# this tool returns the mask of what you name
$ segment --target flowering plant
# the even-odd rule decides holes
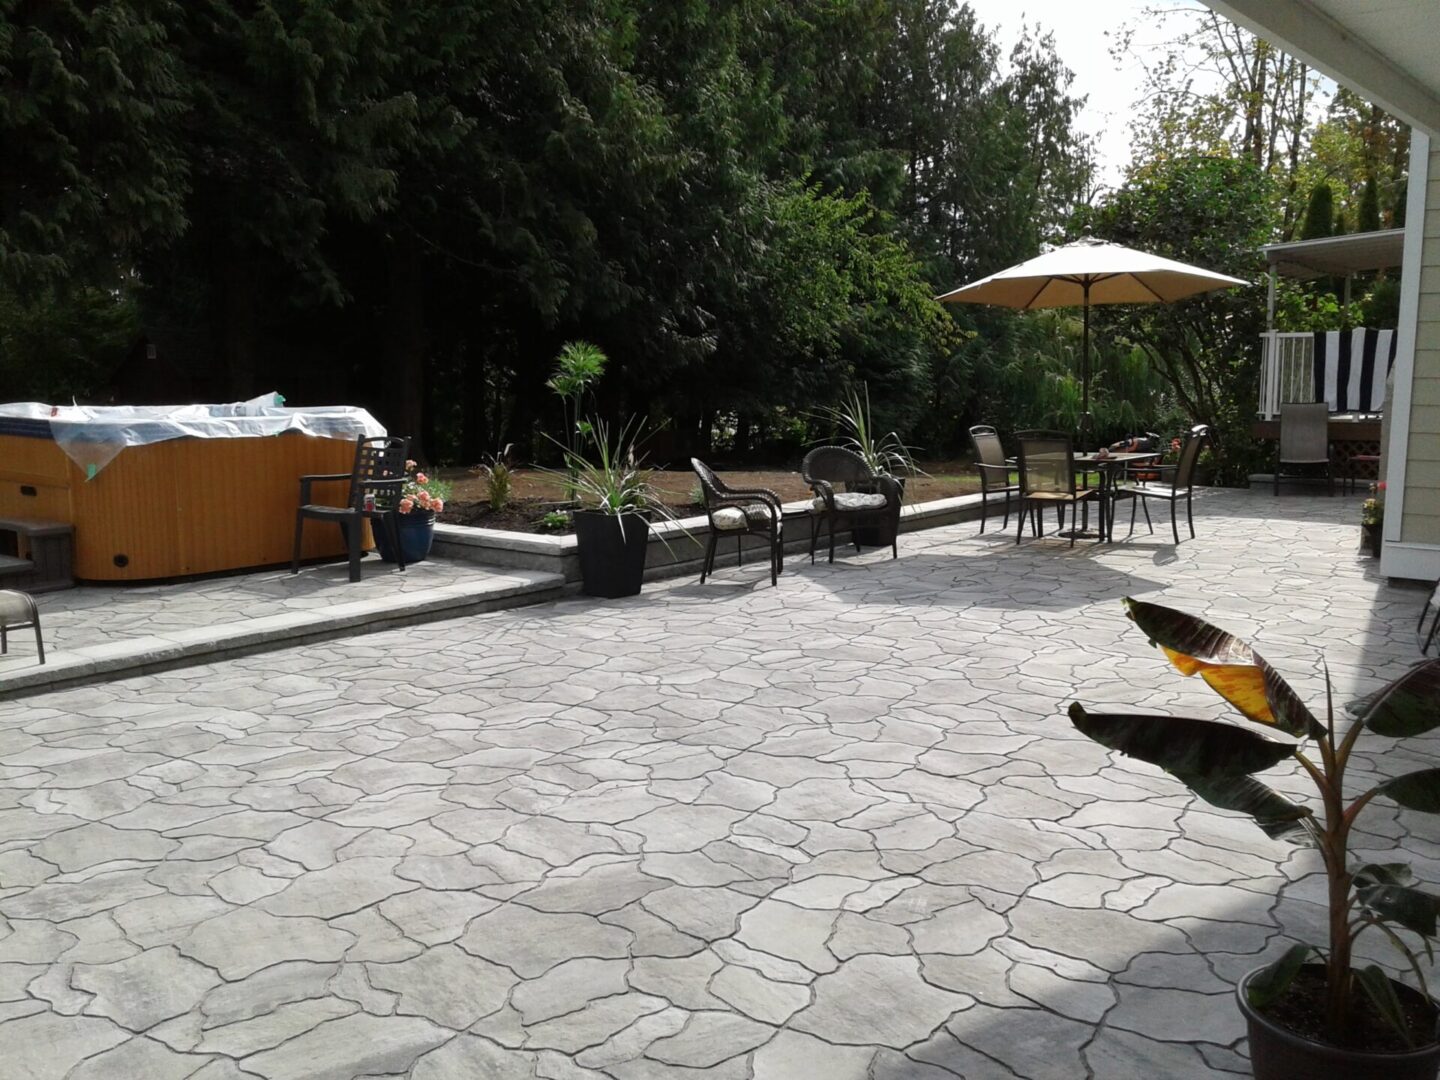
[[[1384,514],[1384,495],[1386,488],[1386,481],[1380,481],[1371,484],[1371,496],[1362,504],[1361,515],[1361,524],[1366,525],[1378,525],[1383,522]]]
[[[420,470],[417,461],[407,459],[405,482],[401,490],[401,496],[397,509],[402,514],[431,512],[438,513],[444,510],[445,502],[451,494],[451,486],[448,482],[432,477]]]

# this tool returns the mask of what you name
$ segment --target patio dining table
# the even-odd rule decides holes
[[[1090,532],[1085,528],[1075,531],[1076,538],[1101,538],[1106,542],[1113,542],[1113,523],[1110,512],[1111,504],[1116,478],[1127,466],[1156,461],[1163,456],[1160,452],[1111,452],[1102,457],[1097,452],[1087,453],[1076,453],[1073,457],[1073,464],[1076,472],[1082,474],[1094,472],[1099,476],[1099,534]]]

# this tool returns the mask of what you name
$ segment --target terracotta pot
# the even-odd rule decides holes
[[[1239,1007],[1247,1022],[1252,1073],[1257,1080],[1374,1080],[1434,1080],[1440,1072],[1440,1043],[1403,1053],[1369,1053],[1349,1051],[1312,1041],[1277,1024],[1250,1005],[1246,991],[1250,980],[1263,971],[1263,967],[1250,971],[1240,982],[1236,990]],[[1400,997],[1420,997],[1418,991],[1397,982],[1393,984]]]

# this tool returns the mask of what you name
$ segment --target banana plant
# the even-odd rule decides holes
[[[1327,1026],[1341,1046],[1348,1038],[1357,986],[1410,1047],[1416,1045],[1391,981],[1379,966],[1352,967],[1353,946],[1358,935],[1373,928],[1401,952],[1428,997],[1429,993],[1416,953],[1398,931],[1416,934],[1426,955],[1432,959],[1440,896],[1418,889],[1410,867],[1399,863],[1352,865],[1347,847],[1357,816],[1375,799],[1387,799],[1409,810],[1440,814],[1440,768],[1418,770],[1384,781],[1346,801],[1345,774],[1358,738],[1366,731],[1391,738],[1415,737],[1440,727],[1440,658],[1419,663],[1380,690],[1352,706],[1355,716],[1343,731],[1336,717],[1328,674],[1324,723],[1320,722],[1280,674],[1247,643],[1197,617],[1167,607],[1126,598],[1127,615],[1183,676],[1199,676],[1262,732],[1227,722],[1153,715],[1091,713],[1076,701],[1068,713],[1077,730],[1105,747],[1161,767],[1212,805],[1250,815],[1268,837],[1317,847],[1328,879],[1329,948],[1297,944],[1249,982],[1250,1004],[1261,1009],[1280,998],[1312,955],[1326,965]],[[1273,789],[1254,775],[1289,759],[1297,762],[1319,793],[1319,812]],[[1421,1044],[1432,1042],[1435,1033],[1423,1033]]]

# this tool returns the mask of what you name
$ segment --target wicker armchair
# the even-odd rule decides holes
[[[1282,475],[1296,476],[1308,474],[1323,467],[1329,495],[1334,495],[1333,457],[1328,434],[1329,408],[1325,402],[1281,403],[1277,460],[1273,482],[1273,493],[1278,496]]]
[[[903,494],[900,482],[890,474],[876,472],[855,452],[843,447],[829,446],[816,449],[807,454],[802,464],[802,477],[814,493],[811,512],[811,537],[810,554],[813,565],[820,527],[829,524],[829,562],[834,562],[836,528],[850,529],[857,551],[861,546],[855,530],[873,526],[882,538],[888,537],[893,559],[898,557],[898,530]]]
[[[730,488],[706,464],[692,457],[691,465],[698,478],[709,523],[709,540],[700,578],[702,585],[713,571],[718,540],[723,535],[737,537],[737,567],[743,563],[743,537],[749,535],[763,535],[768,539],[772,587],[778,583],[778,576],[783,568],[783,514],[780,497],[772,491],[762,488],[744,489]]]
[[[351,473],[306,475],[299,478],[300,490],[295,529],[291,573],[299,573],[304,525],[307,519],[333,522],[339,525],[347,543],[350,582],[358,582],[361,577],[361,526],[365,519],[377,520],[387,533],[396,554],[399,570],[406,570],[398,533],[398,505],[404,482],[409,439],[394,437],[362,438],[357,439],[354,462]],[[313,503],[311,487],[315,482],[349,481],[346,503],[342,506]],[[366,495],[375,496],[367,507]]]
[[[979,533],[984,534],[988,515],[988,500],[992,494],[1004,496],[1002,530],[1008,526],[1011,496],[1019,494],[1019,486],[1010,482],[1010,473],[1013,463],[1006,459],[998,434],[993,426],[979,425],[970,428],[969,433],[973,454],[973,464],[980,476],[982,492],[982,521]]]

